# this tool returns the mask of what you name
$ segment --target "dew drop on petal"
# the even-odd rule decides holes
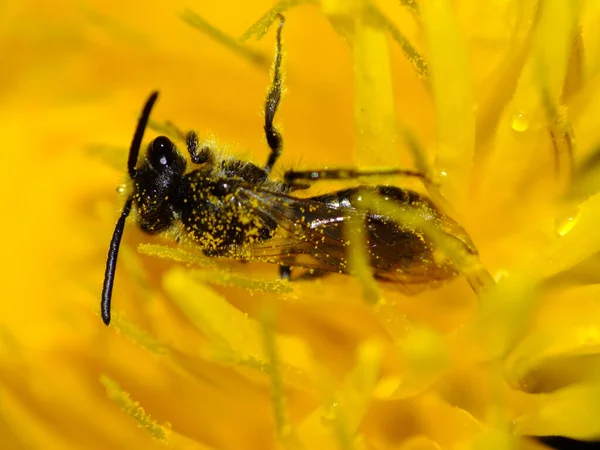
[[[447,175],[446,171],[441,170],[437,169],[436,170],[432,170],[429,174],[428,180],[427,181],[431,183],[435,186],[439,186],[443,184],[446,180],[444,179]]]
[[[433,174],[432,180],[434,184],[439,185],[445,183],[448,175],[448,173],[446,169],[438,169],[440,170],[436,170]]]
[[[559,236],[563,236],[570,232],[575,225],[576,225],[579,214],[579,208],[573,208],[573,209],[566,211],[560,215],[555,218],[555,229]]]
[[[126,189],[126,185],[125,184],[121,184],[116,188],[116,192],[119,194],[121,194],[125,193]]]
[[[321,417],[321,423],[326,424],[327,422],[331,422],[336,418],[339,413],[339,404],[336,402],[332,402],[327,408],[324,413]]]
[[[517,111],[512,117],[511,126],[514,131],[519,132],[525,132],[529,127],[529,120],[526,115],[523,111]]]

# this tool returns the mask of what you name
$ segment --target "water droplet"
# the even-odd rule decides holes
[[[118,194],[122,194],[125,193],[126,189],[126,185],[124,184],[120,184],[116,189],[116,190]]]
[[[559,236],[563,236],[570,232],[576,224],[579,214],[579,208],[574,208],[568,211],[567,211],[560,215],[555,218],[555,229]]]
[[[518,132],[522,132],[526,131],[529,127],[529,120],[526,115],[523,111],[518,111],[513,115],[512,119],[511,126],[513,130]]]
[[[333,421],[336,417],[338,413],[339,404],[336,402],[332,402],[328,407],[322,415],[321,418],[322,423],[327,424],[325,423],[329,422]]]

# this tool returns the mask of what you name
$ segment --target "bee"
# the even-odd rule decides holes
[[[223,154],[201,143],[196,132],[180,133],[189,154],[191,165],[167,136],[159,136],[149,143],[143,160],[138,166],[138,156],[151,111],[158,97],[158,92],[153,92],[145,103],[130,148],[127,165],[132,188],[116,224],[109,248],[101,300],[101,318],[106,325],[110,324],[111,300],[119,248],[127,218],[134,207],[137,213],[137,225],[146,233],[157,235],[179,230],[179,238],[198,246],[207,257],[221,257],[244,261],[267,261],[279,265],[280,278],[290,279],[293,267],[304,268],[318,274],[336,273],[351,274],[352,268],[348,261],[350,247],[344,226],[357,218],[363,223],[369,265],[375,279],[396,283],[407,291],[420,286],[429,287],[459,275],[455,265],[436,256],[435,244],[420,230],[399,223],[379,211],[359,206],[361,194],[368,193],[382,197],[402,210],[414,210],[429,223],[458,239],[469,253],[475,253],[474,247],[463,229],[422,194],[395,186],[364,184],[330,193],[309,197],[296,196],[297,191],[306,189],[319,180],[359,180],[367,177],[397,175],[424,178],[420,172],[393,168],[388,170],[364,171],[356,169],[286,171],[282,180],[273,179],[271,173],[282,152],[283,139],[273,122],[282,94],[282,49],[281,36],[284,20],[281,16],[276,38],[276,49],[271,82],[265,102],[264,129],[270,152],[264,167]]]

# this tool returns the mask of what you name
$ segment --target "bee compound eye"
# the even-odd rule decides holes
[[[170,139],[165,136],[160,136],[153,140],[148,149],[148,157],[153,167],[158,170],[166,168],[172,164],[174,156],[174,151],[173,144]]]

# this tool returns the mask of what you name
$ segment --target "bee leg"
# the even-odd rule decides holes
[[[281,37],[284,20],[283,16],[279,15],[280,23],[277,30],[276,41],[276,52],[272,70],[272,81],[267,96],[265,104],[265,123],[264,128],[268,145],[271,151],[264,169],[266,174],[269,175],[273,167],[281,154],[283,145],[282,137],[278,130],[274,127],[273,122],[282,94],[282,76],[281,72],[282,56],[282,41]]]
[[[280,279],[285,280],[290,280],[291,278],[291,267],[286,265],[280,265],[279,268],[279,273]]]
[[[201,164],[207,162],[212,158],[212,154],[209,147],[205,146],[199,149],[199,139],[197,134],[193,131],[189,131],[185,137],[186,146],[189,154],[193,163],[197,164]]]
[[[381,176],[403,176],[416,177],[428,181],[428,177],[424,173],[412,170],[398,169],[394,167],[389,169],[370,170],[350,169],[329,169],[306,171],[299,171],[289,170],[284,175],[284,181],[291,186],[297,185],[298,179],[309,183],[321,180],[347,180],[366,177]]]
[[[197,133],[193,130],[186,133],[181,130],[171,121],[165,121],[166,133],[169,135],[174,135],[180,140],[185,141],[187,149],[193,163],[200,164],[207,162],[212,158],[212,154],[209,148],[205,146],[199,149],[200,142]]]

